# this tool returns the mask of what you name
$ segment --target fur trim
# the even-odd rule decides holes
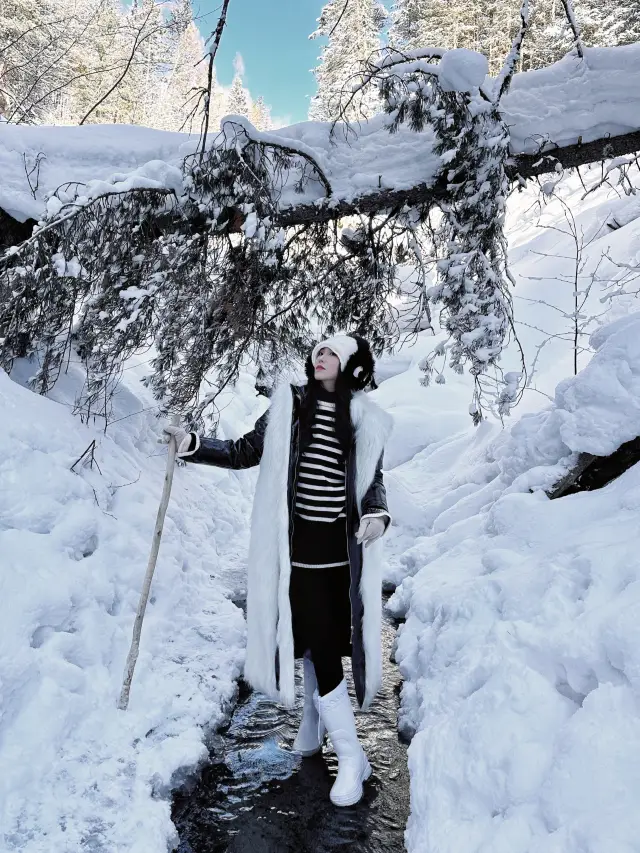
[[[293,397],[289,381],[280,383],[272,398],[252,513],[248,568],[247,605],[247,646],[245,664],[245,679],[257,690],[289,708],[295,705],[294,674],[294,649],[289,591],[291,570],[289,546],[289,524],[287,494]],[[363,709],[368,708],[379,689],[382,677],[381,644],[381,541],[363,549],[363,568],[360,590],[364,606],[363,635],[366,664],[366,688]],[[359,508],[375,474],[376,466],[392,427],[392,418],[362,392],[354,394],[351,404],[351,415],[356,441],[356,497]],[[276,686],[275,661],[276,650],[279,658],[279,686]]]
[[[363,561],[360,591],[364,609],[362,629],[366,666],[365,695],[362,709],[367,710],[380,689],[382,677],[381,640],[382,618],[382,542],[379,540],[362,549]],[[351,416],[355,431],[356,449],[356,496],[359,509],[362,513],[362,501],[374,477],[377,464],[393,425],[392,417],[371,400],[365,392],[357,392],[351,401]]]
[[[290,384],[286,382],[279,385],[272,397],[252,512],[247,581],[247,644],[245,664],[245,678],[255,689],[272,698],[281,699],[288,707],[293,705],[293,684],[282,698],[278,694],[274,664],[278,647],[281,672],[279,683],[283,684],[282,671],[283,665],[293,683],[293,642],[290,606],[283,606],[282,597],[284,577],[278,583],[280,574],[289,578],[291,569],[288,557],[288,508],[287,504],[288,474],[293,398]],[[285,629],[288,610],[289,638],[288,644]],[[287,656],[292,663],[284,663]]]

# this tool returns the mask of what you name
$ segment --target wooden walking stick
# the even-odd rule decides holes
[[[142,625],[158,555],[163,530],[164,522],[171,491],[177,450],[176,437],[171,436],[169,442],[167,464],[162,495],[158,511],[149,559],[134,625],[132,641],[127,659],[123,683],[117,709],[126,710],[128,706],[131,683],[138,656]],[[179,416],[173,416],[171,420],[173,425],[178,425],[180,420]]]

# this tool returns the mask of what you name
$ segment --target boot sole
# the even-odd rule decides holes
[[[334,797],[330,795],[331,802],[338,807],[344,807],[357,804],[363,796],[363,790],[362,786],[364,782],[368,780],[372,774],[372,769],[368,760],[366,766],[359,789],[354,789],[353,793],[334,798]]]
[[[322,749],[322,745],[318,746],[318,747],[311,750],[307,750],[293,749],[292,751],[299,754],[303,757],[310,757],[319,753]]]

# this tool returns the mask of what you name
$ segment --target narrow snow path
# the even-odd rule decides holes
[[[179,853],[316,853],[345,850],[372,853],[404,850],[404,832],[409,810],[409,781],[405,746],[398,740],[396,724],[400,678],[397,667],[389,660],[395,635],[395,625],[385,616],[383,634],[384,685],[370,713],[357,715],[358,730],[374,770],[362,801],[354,807],[338,809],[329,802],[329,791],[337,770],[336,757],[328,744],[320,754],[304,760],[290,751],[302,709],[301,667],[297,669],[299,707],[290,713],[242,685],[239,701],[227,730],[219,734],[211,745],[212,763],[206,767],[198,781],[175,793],[172,817],[180,834]],[[353,697],[350,673],[346,674]]]

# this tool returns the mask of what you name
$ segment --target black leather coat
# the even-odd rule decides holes
[[[360,582],[362,571],[362,546],[356,542],[356,534],[360,521],[360,512],[356,499],[356,465],[355,440],[353,440],[346,461],[346,506],[350,570],[351,630],[351,647],[352,669],[358,703],[362,705],[365,693],[365,657],[362,633],[363,604],[360,593]],[[257,420],[253,430],[236,440],[225,440],[202,438],[199,449],[193,455],[186,457],[186,461],[208,464],[229,469],[244,469],[258,465],[261,460],[269,410]],[[293,530],[296,482],[300,452],[299,433],[299,407],[306,386],[291,386],[293,394],[293,414],[291,428],[291,451],[289,457],[288,496],[290,543]],[[362,501],[362,514],[387,512],[386,492],[383,480],[381,456],[374,477]]]

